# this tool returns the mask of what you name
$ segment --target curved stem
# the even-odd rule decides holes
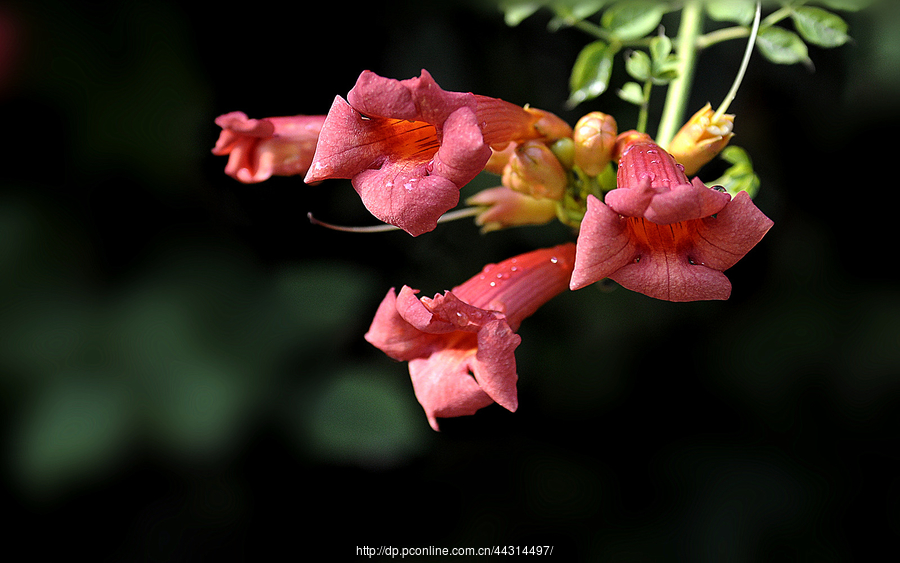
[[[701,0],[686,0],[683,8],[675,47],[675,51],[679,59],[679,72],[678,77],[670,83],[656,140],[660,146],[667,147],[684,120],[689,95],[693,81],[697,50],[697,40],[700,34],[703,21],[703,9]]]
[[[724,28],[699,36],[697,42],[697,47],[701,50],[721,42],[734,39],[743,38],[749,36],[750,32],[749,28],[742,26],[735,26],[733,27]]]
[[[368,226],[347,226],[337,225],[325,222],[313,217],[312,212],[308,212],[307,217],[311,224],[324,227],[332,230],[344,232],[365,233],[390,232],[391,231],[400,230],[400,228],[393,225],[387,224]],[[468,207],[450,211],[442,215],[437,221],[437,223],[443,223],[477,215],[484,209],[477,207]]]
[[[761,6],[761,2],[757,1],[755,17],[748,42],[739,71],[731,88],[720,106],[712,118],[711,123],[715,124],[720,119],[736,96],[750,60],[760,24]]]

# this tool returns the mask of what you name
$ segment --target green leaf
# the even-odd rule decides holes
[[[858,11],[868,7],[878,0],[819,0],[819,2],[827,7],[835,10],[850,11]]]
[[[679,76],[679,68],[678,59],[673,56],[671,56],[658,63],[655,62],[652,69],[652,75],[655,84],[665,84],[675,79]]]
[[[780,27],[773,26],[759,29],[756,45],[760,52],[770,61],[777,64],[793,64],[801,62],[810,64],[807,46],[799,36],[795,33]]]
[[[643,82],[649,79],[651,74],[651,61],[649,55],[643,51],[632,51],[626,58],[626,70],[630,76],[639,81]]]
[[[608,0],[579,0],[573,3],[569,8],[571,15],[578,20],[582,20],[594,15],[601,10],[604,5],[608,3]]]
[[[638,106],[644,105],[643,93],[641,85],[635,82],[628,82],[623,85],[621,89],[617,91],[617,95],[623,100]]]
[[[570,95],[567,105],[571,108],[583,102],[597,97],[607,90],[611,75],[614,55],[618,52],[618,47],[609,45],[602,41],[594,41],[583,48],[576,59],[570,78]]]
[[[666,36],[657,36],[652,39],[650,43],[650,51],[652,60],[650,74],[655,84],[665,84],[678,77],[679,73],[679,60],[677,56],[671,54],[672,46],[671,40]]]
[[[601,18],[601,24],[618,38],[625,41],[641,38],[654,31],[659,25],[663,16],[667,10],[667,3],[651,0],[624,0],[613,5],[604,12]]]
[[[664,60],[671,54],[672,48],[672,41],[668,36],[660,35],[651,39],[649,48],[651,56],[654,62]]]
[[[504,13],[504,20],[506,24],[511,27],[515,27],[523,21],[538,11],[545,3],[541,2],[522,1],[509,0],[500,3],[499,9]]]
[[[725,21],[738,23],[742,25],[749,25],[754,18],[756,1],[752,0],[707,0],[705,5],[706,11],[710,18],[716,21]]]
[[[742,191],[746,191],[751,198],[755,197],[760,187],[760,180],[754,171],[750,157],[744,149],[732,145],[724,149],[719,156],[728,162],[732,164],[723,175],[707,185],[719,185],[724,187],[729,194],[733,197]]]
[[[844,20],[835,14],[819,8],[804,6],[796,9],[791,15],[798,33],[808,42],[822,47],[830,48],[842,45],[850,39],[847,33],[848,25]]]

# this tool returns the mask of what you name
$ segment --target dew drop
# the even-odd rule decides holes
[[[556,264],[558,263],[558,258],[554,256],[555,257],[551,257],[550,260],[551,263]]]

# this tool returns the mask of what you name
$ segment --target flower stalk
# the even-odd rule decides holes
[[[683,7],[675,49],[679,60],[678,67],[678,76],[670,84],[668,90],[656,139],[660,146],[667,147],[683,122],[694,77],[694,73],[698,48],[697,43],[703,23],[703,8],[701,0],[687,0]]]

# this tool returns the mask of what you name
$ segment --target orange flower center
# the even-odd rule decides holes
[[[667,255],[677,255],[684,251],[691,246],[693,237],[692,221],[686,221],[662,225],[654,223],[643,218],[631,217],[628,222],[631,232],[632,240],[637,241],[637,246],[643,250],[651,248],[662,251]]]
[[[399,159],[426,162],[432,158],[440,147],[440,143],[435,126],[425,122],[383,118],[370,118],[379,121],[377,129],[379,135],[377,141],[384,144],[385,148],[384,153]]]

